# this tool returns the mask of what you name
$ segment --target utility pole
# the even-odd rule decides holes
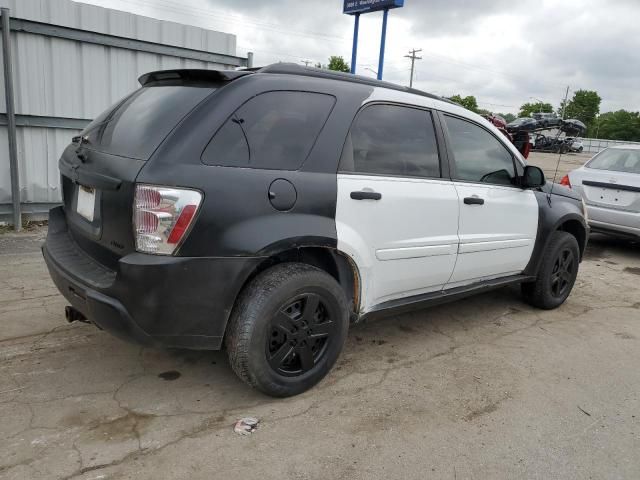
[[[307,68],[309,65],[310,64],[313,62],[309,60],[302,60],[301,63],[304,63]]]
[[[416,56],[416,53],[418,53],[422,51],[422,49],[412,49],[409,53],[409,55],[405,55],[405,58],[410,58],[411,60],[411,72],[410,83],[409,87],[412,88],[413,84],[414,74],[414,68],[415,62],[416,60],[420,60],[423,58],[421,57]]]
[[[562,118],[564,121],[565,115],[566,107],[568,99],[569,89],[571,87],[567,86],[564,99],[562,111]]]

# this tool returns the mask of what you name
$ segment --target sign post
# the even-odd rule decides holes
[[[359,24],[360,14],[373,12],[383,10],[383,19],[381,39],[378,72],[377,79],[382,80],[386,39],[388,13],[390,9],[404,7],[404,0],[344,0],[343,14],[355,15],[354,32],[351,65],[351,73],[355,74],[356,70]]]
[[[353,44],[352,48],[351,69],[351,74],[356,74],[356,63],[357,55],[358,39],[359,27],[360,13],[356,13],[355,16],[354,27]]]

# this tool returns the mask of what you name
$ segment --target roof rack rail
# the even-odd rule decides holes
[[[435,99],[451,103],[456,103],[445,98],[416,89],[403,86],[389,82],[378,80],[363,76],[312,67],[304,66],[293,63],[276,63],[264,67],[256,71],[259,73],[288,74],[330,79],[390,89]]]

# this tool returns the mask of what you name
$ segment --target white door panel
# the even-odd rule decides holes
[[[527,190],[495,185],[461,182],[454,182],[460,201],[460,221],[458,234],[460,239],[459,254],[453,274],[447,288],[453,287],[492,277],[521,273],[529,262],[534,247],[538,224],[538,206],[534,192]],[[476,196],[484,200],[482,205],[466,205],[463,199]]]
[[[459,201],[452,181],[426,179],[339,174],[336,216],[338,248],[352,257],[358,267],[361,278],[361,311],[366,312],[375,305],[390,300],[441,289],[448,281],[453,271],[457,254]],[[352,191],[378,191],[382,196],[380,200],[355,200],[349,197]]]

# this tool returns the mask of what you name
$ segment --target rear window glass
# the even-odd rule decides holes
[[[276,91],[264,93],[250,100],[237,110],[217,132],[203,153],[202,161],[209,165],[286,170],[295,170],[301,167],[309,154],[335,103],[335,98],[329,95],[308,92]]]
[[[640,150],[628,149],[609,149],[603,151],[595,157],[586,165],[588,168],[640,174]]]
[[[85,128],[82,135],[87,137],[89,148],[111,154],[143,160],[147,160],[172,129],[178,124],[181,119],[214,90],[214,88],[189,86],[154,86],[141,88],[100,116]]]

